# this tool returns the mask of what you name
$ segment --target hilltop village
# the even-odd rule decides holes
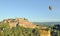
[[[23,26],[25,28],[35,29],[35,28],[39,29],[38,32],[39,32],[39,36],[52,36],[51,32],[51,28],[50,28],[47,26],[45,26],[37,25],[31,22],[24,18],[17,18],[13,19],[11,18],[9,19],[4,19],[4,20],[0,22],[0,24],[4,24],[8,23],[9,24],[9,28],[12,29],[13,27],[17,27],[19,24],[19,26]],[[26,34],[26,36],[27,36],[27,35]],[[37,35],[36,34],[36,36],[37,36]]]

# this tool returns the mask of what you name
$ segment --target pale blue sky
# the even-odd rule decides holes
[[[0,0],[0,20],[8,18],[14,18],[18,17],[21,18],[25,17],[26,18],[30,21],[39,22],[53,22],[51,21],[56,22],[60,22],[60,0]],[[50,6],[48,5],[53,5],[54,6],[54,10],[52,11],[50,11],[48,7]]]

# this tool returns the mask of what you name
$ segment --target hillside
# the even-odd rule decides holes
[[[0,34],[2,35],[3,33],[3,36],[6,36],[4,35],[9,36],[19,36],[17,35],[24,36],[50,36],[50,32],[51,32],[49,27],[48,26],[44,26],[38,25],[35,23],[33,23],[24,18],[14,18],[16,19],[11,18],[9,19],[4,19],[4,20],[0,22]],[[11,33],[10,34],[10,32],[11,32]]]
[[[0,24],[7,23],[10,25],[10,28],[15,27],[18,25],[24,26],[25,28],[29,27],[27,28],[33,28],[37,25],[35,25],[27,20],[28,19],[22,18],[18,18],[12,19],[13,18],[9,19],[4,19],[4,20],[0,22]]]

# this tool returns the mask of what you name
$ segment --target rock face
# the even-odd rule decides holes
[[[32,28],[39,27],[40,28],[39,33],[40,31],[40,36],[50,36],[50,30],[46,31],[47,30],[41,30],[41,28],[46,29],[48,27],[40,26],[40,27],[28,21],[27,19],[23,18],[17,18],[13,19],[6,19],[1,22],[0,21],[0,25],[2,23],[8,23],[10,27],[10,28],[15,27],[18,25],[22,26],[26,28]]]
[[[50,34],[50,30],[47,30],[49,31],[42,29],[44,30],[40,30],[40,36],[52,36]]]
[[[7,19],[3,20],[2,24],[3,23],[8,23],[10,26],[10,28],[15,27],[18,25],[23,26],[26,28],[34,28],[36,25],[33,24],[26,19],[24,18],[16,18],[14,19]]]

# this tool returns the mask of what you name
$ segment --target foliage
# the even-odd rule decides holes
[[[41,36],[38,34],[40,34],[38,30],[40,29],[34,28],[36,29],[26,28],[22,27],[24,26],[19,26],[19,25],[15,27],[11,28],[10,28],[8,23],[4,23],[6,24],[0,24],[0,36]]]
[[[54,36],[59,36],[60,34],[60,25],[58,24],[54,25],[51,27],[51,35]]]

